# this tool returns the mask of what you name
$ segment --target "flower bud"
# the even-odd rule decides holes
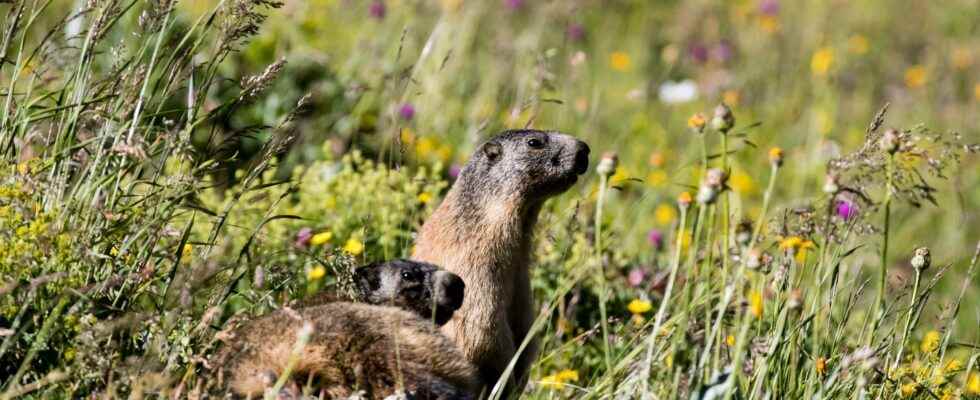
[[[690,117],[687,122],[688,126],[693,132],[698,133],[703,133],[705,127],[707,122],[705,116],[701,113],[696,113]]]
[[[618,155],[614,152],[605,152],[597,166],[597,173],[601,176],[608,177],[612,175],[615,171],[618,165]]]
[[[921,272],[926,270],[930,267],[931,263],[931,257],[930,250],[926,247],[920,247],[915,249],[911,261],[912,266],[918,271]]]
[[[715,109],[711,127],[719,131],[723,134],[727,133],[734,125],[735,121],[735,118],[730,108],[724,103],[720,103]]]
[[[677,202],[679,208],[685,209],[689,207],[693,200],[691,194],[688,192],[682,192],[678,197]]]
[[[884,133],[881,139],[880,144],[881,149],[889,154],[893,154],[899,150],[900,144],[900,136],[898,131],[894,129],[887,129]]]
[[[752,248],[747,252],[746,257],[746,267],[750,269],[756,270],[761,268],[766,267],[771,260],[771,256],[769,256],[766,252],[762,251],[757,248]]]
[[[826,174],[825,177],[825,181],[823,187],[823,191],[828,194],[836,194],[840,190],[837,176],[833,174]]]
[[[716,168],[712,168],[707,171],[705,178],[705,184],[706,184],[717,189],[723,189],[727,183],[728,177],[726,172],[720,169]]]
[[[705,205],[707,204],[711,204],[717,199],[718,190],[705,184],[699,188],[697,195],[697,201],[701,204]]]
[[[778,147],[772,147],[769,152],[769,160],[772,165],[777,167],[782,166],[783,162],[783,150]]]

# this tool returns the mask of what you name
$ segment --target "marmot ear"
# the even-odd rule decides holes
[[[503,149],[501,145],[495,142],[487,142],[483,147],[483,151],[487,157],[491,161],[497,161],[503,153]]]

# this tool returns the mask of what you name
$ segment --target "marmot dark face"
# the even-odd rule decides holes
[[[391,261],[376,263],[361,267],[355,270],[355,279],[360,300],[369,304],[394,306],[411,311],[424,318],[433,320],[438,325],[444,325],[462,304],[465,286],[463,281],[459,276],[428,263],[400,259]]]
[[[466,188],[490,194],[509,193],[521,194],[523,199],[538,202],[566,191],[576,182],[578,176],[586,172],[588,168],[588,158],[590,150],[587,144],[570,136],[556,132],[533,130],[510,130],[497,135],[481,145],[461,173],[463,182],[480,186]]]

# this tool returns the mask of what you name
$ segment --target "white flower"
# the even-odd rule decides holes
[[[698,88],[695,82],[689,79],[686,79],[679,82],[669,81],[663,83],[659,88],[659,99],[663,102],[669,104],[673,104],[689,102],[697,99],[698,95]]]

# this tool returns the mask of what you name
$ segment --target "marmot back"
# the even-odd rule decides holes
[[[288,383],[280,394],[286,397],[299,394],[300,387],[308,385],[329,398],[343,397],[362,391],[369,398],[383,398],[401,389],[420,399],[456,399],[473,397],[479,387],[476,370],[431,321],[443,324],[461,304],[465,292],[461,278],[431,264],[402,260],[395,260],[359,268],[355,271],[356,297],[367,304],[339,301],[337,296],[327,294],[305,301],[306,306],[295,310],[285,308],[246,323],[233,332],[233,336],[215,358],[220,385],[240,395],[253,397],[262,395],[292,363]],[[305,346],[296,347],[299,341],[305,342]]]

